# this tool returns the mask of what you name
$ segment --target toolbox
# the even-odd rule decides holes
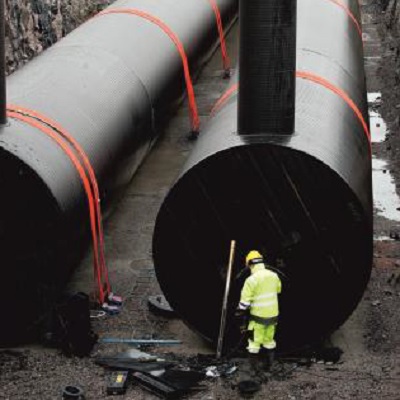
[[[116,395],[123,394],[126,392],[128,384],[128,371],[116,371],[111,373],[107,387],[107,395]]]

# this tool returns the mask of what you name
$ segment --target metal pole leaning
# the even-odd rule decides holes
[[[230,253],[226,283],[221,316],[220,328],[217,347],[217,359],[220,359],[222,355],[223,343],[224,336],[226,323],[227,309],[230,286],[231,281],[232,269],[236,244],[236,240],[231,241]]]

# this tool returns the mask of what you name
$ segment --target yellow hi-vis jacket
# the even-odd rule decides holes
[[[281,291],[281,281],[277,274],[270,270],[266,269],[264,263],[258,263],[251,268],[251,276],[247,278],[243,287],[241,294],[239,309],[244,310],[250,308],[250,315],[262,318],[268,318],[277,317],[279,314],[278,295]]]

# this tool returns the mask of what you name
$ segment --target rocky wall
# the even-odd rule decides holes
[[[386,153],[385,156],[390,162],[390,171],[395,178],[397,192],[400,196],[400,0],[375,0],[379,7],[377,11],[379,14],[376,19],[378,26],[382,42],[382,46],[380,55],[381,59],[379,71],[379,77],[381,82],[382,100],[382,105],[380,111],[388,126],[387,136],[384,149]]]
[[[400,0],[379,0],[382,14],[380,31],[383,41],[384,48],[383,55],[383,63],[386,64],[389,58],[389,62],[391,71],[386,71],[392,74],[394,79],[397,84],[400,84]]]
[[[94,14],[98,12],[114,1],[112,0],[5,0],[6,16],[5,28],[6,30],[6,70],[9,75],[11,73],[27,62],[84,22]]]

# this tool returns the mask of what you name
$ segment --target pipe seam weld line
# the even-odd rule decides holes
[[[113,14],[121,14],[137,16],[146,20],[160,27],[170,38],[176,47],[182,60],[183,67],[190,112],[191,128],[193,132],[199,132],[200,128],[200,121],[198,113],[198,109],[193,87],[193,83],[191,77],[188,59],[183,45],[177,35],[160,19],[144,11],[131,8],[127,9],[111,9],[103,11],[96,15],[95,18],[101,16]]]
[[[94,171],[86,154],[78,142],[59,124],[36,111],[15,105],[7,105],[7,116],[20,121],[37,129],[49,137],[63,150],[74,166],[80,178],[88,200],[89,215],[93,246],[94,269],[95,279],[97,281],[99,293],[99,302],[103,304],[105,297],[104,289],[109,294],[111,291],[105,259],[104,242],[99,191],[96,177]]]
[[[369,128],[359,108],[358,107],[345,91],[339,88],[324,78],[310,72],[304,71],[296,71],[296,77],[298,78],[307,80],[318,84],[328,89],[339,96],[342,100],[343,99],[352,110],[360,122],[363,128],[363,131],[368,141],[369,145],[370,155],[371,153],[371,137]],[[211,116],[214,116],[234,94],[238,91],[239,85],[238,83],[235,83],[223,94],[213,107],[211,111]]]

